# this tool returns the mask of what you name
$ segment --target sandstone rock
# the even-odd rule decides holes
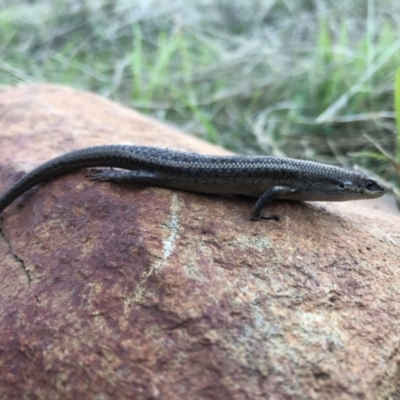
[[[272,205],[273,212],[283,215],[282,221],[248,221],[255,200],[235,197],[210,196],[143,186],[127,186],[87,181],[83,171],[50,181],[18,200],[2,214],[0,245],[0,398],[109,399],[392,399],[400,374],[400,216],[369,209],[367,214],[357,202],[334,205],[279,202]],[[51,157],[73,149],[99,144],[118,143],[146,144],[216,154],[224,151],[94,95],[56,86],[7,88],[0,91],[0,192],[4,191],[19,175]]]

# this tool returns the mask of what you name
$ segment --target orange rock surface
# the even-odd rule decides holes
[[[1,215],[0,252],[0,398],[77,399],[234,399],[388,399],[393,395],[400,375],[400,216],[369,208],[366,212],[357,202],[323,205],[280,201],[269,206],[273,212],[284,216],[281,221],[249,221],[255,199],[204,195],[137,185],[129,186],[88,181],[83,171],[51,180],[17,200]],[[0,191],[4,192],[20,175],[52,157],[76,148],[115,143],[145,144],[213,154],[226,152],[97,96],[63,87],[45,86],[3,88],[0,92]]]

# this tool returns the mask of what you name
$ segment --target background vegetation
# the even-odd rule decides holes
[[[400,136],[396,127],[396,113],[400,122],[400,2],[396,0],[336,0],[251,0],[247,1],[213,0],[0,0],[0,85],[46,82],[54,82],[96,92],[161,119],[167,120],[204,139],[244,154],[259,153],[305,158],[351,166],[356,163],[373,171],[392,184],[400,185]]]

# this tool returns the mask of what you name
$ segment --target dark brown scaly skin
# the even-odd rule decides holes
[[[145,183],[151,185],[185,190],[194,192],[218,194],[237,194],[258,197],[251,220],[257,220],[261,218],[278,219],[276,215],[262,215],[262,209],[274,199],[281,199],[307,201],[341,201],[376,198],[384,194],[385,189],[363,174],[337,167],[314,162],[294,159],[265,156],[212,156],[180,152],[161,148],[121,145],[111,145],[86,148],[61,155],[39,166],[16,182],[0,199],[0,213],[18,197],[34,186],[54,177],[84,168],[99,167],[116,167],[124,170],[101,170],[88,175],[92,180]]]

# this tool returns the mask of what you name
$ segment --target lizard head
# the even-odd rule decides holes
[[[362,174],[355,173],[351,179],[344,179],[339,182],[338,192],[345,198],[346,196],[346,200],[367,199],[377,198],[383,195],[386,191],[384,187],[380,185],[374,180]]]

